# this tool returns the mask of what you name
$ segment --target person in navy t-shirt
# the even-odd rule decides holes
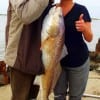
[[[88,11],[86,7],[84,6],[73,2],[73,0],[61,0],[60,4],[55,5],[58,6],[62,7],[63,14],[64,18],[65,26],[65,44],[67,48],[68,52],[68,55],[61,59],[62,72],[56,85],[54,91],[55,99],[53,100],[66,100],[66,93],[70,92],[69,93],[69,100],[81,100],[81,98],[85,90],[88,77],[89,71],[89,63],[90,65],[89,58],[89,51],[85,41],[90,42],[91,42],[92,38],[93,38],[93,34],[91,28],[91,19]]]

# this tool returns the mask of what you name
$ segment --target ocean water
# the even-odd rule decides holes
[[[6,20],[6,15],[0,15],[0,60],[3,60],[4,58],[5,44],[5,34]],[[100,20],[97,20],[93,19],[92,22],[92,26],[93,36],[94,34],[92,42],[88,43],[86,42],[90,51],[95,51],[96,42],[97,44],[99,37],[100,39]]]
[[[100,20],[94,20],[96,19],[92,20],[92,28],[93,34],[93,38],[92,42],[88,43],[86,42],[90,51],[95,51],[96,43],[97,43],[99,38],[100,38]]]
[[[6,16],[2,15],[1,17],[0,15],[0,60],[3,60],[4,58],[5,45],[5,33],[6,21]]]

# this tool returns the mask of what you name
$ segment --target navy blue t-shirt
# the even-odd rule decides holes
[[[78,67],[83,64],[84,64],[87,59],[89,55],[88,47],[87,46],[83,38],[82,33],[77,31],[75,27],[75,21],[77,21],[78,20],[80,15],[83,14],[84,14],[84,17],[83,17],[86,22],[91,22],[91,19],[88,11],[86,7],[82,5],[75,3],[73,7],[70,11],[65,17],[64,15],[65,29],[65,44],[68,50],[68,55],[64,58],[61,60],[61,65],[64,67],[68,66],[69,67]]]

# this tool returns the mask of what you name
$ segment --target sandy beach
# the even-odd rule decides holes
[[[90,71],[89,76],[87,87],[85,91],[84,95],[87,95],[93,96],[95,97],[89,97],[85,96],[87,97],[83,96],[83,99],[81,100],[100,100],[100,72],[99,74],[94,71]],[[0,86],[0,100],[11,100],[11,91],[10,84],[4,86]],[[48,100],[53,100],[53,93],[50,94],[50,99]],[[40,98],[39,94],[37,100],[41,100],[41,96]],[[98,96],[97,99],[95,96]],[[66,98],[68,98],[67,96]]]

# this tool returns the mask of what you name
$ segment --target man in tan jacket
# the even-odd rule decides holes
[[[47,13],[51,6],[51,1],[53,0],[9,0],[9,5],[7,15],[6,35],[6,42],[5,59],[5,63],[10,67],[11,75],[10,81],[11,83],[12,96],[12,100],[29,100],[31,99],[30,94],[33,94],[33,98],[35,95],[36,90],[35,92],[34,90],[33,83],[36,76],[41,74],[44,73],[44,68],[41,59],[41,53],[40,49],[41,39],[41,30],[42,22],[44,17]]]

